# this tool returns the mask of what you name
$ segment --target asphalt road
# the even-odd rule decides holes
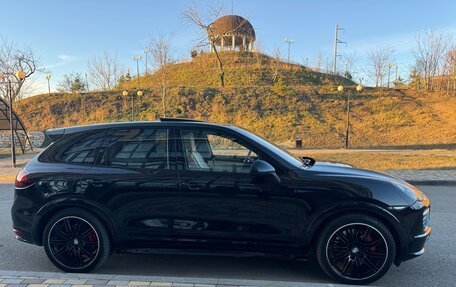
[[[314,262],[287,261],[261,258],[232,258],[209,256],[148,255],[114,254],[105,265],[95,272],[105,274],[143,275],[160,276],[222,278],[310,282],[333,283],[323,273]],[[431,199],[432,204],[431,221],[433,232],[428,244],[427,252],[423,256],[404,263],[399,267],[393,266],[387,274],[380,280],[373,284],[377,286],[454,286],[455,282],[456,250],[455,238],[456,224],[456,186],[421,186]],[[13,197],[12,185],[0,184],[0,270],[37,271],[59,272],[48,260],[42,248],[24,243],[15,240],[11,228],[10,209]]]

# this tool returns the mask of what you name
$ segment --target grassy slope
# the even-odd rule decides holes
[[[245,127],[278,143],[293,146],[294,139],[302,137],[304,146],[313,148],[342,147],[344,143],[345,119],[345,93],[352,93],[352,115],[351,138],[352,146],[362,147],[383,146],[410,146],[456,144],[456,98],[436,93],[425,94],[410,90],[378,89],[367,88],[360,94],[355,92],[352,85],[341,96],[335,89],[337,84],[354,84],[343,78],[317,73],[302,67],[279,63],[264,55],[248,53],[244,55],[225,53],[227,87],[218,88],[218,70],[212,54],[199,56],[191,62],[172,65],[167,72],[168,87],[166,100],[167,116],[194,118],[234,124]],[[131,120],[131,97],[122,95],[121,90],[129,89],[133,95],[136,81],[131,81],[116,91],[82,94],[57,94],[34,96],[21,101],[16,108],[29,130],[41,130],[54,127],[103,122]],[[151,120],[162,115],[161,89],[159,85],[161,74],[157,74],[141,78],[141,86],[145,93],[141,98],[135,100],[136,119]],[[278,88],[272,85],[272,76],[276,69],[278,77],[284,78],[285,85]]]
[[[337,84],[350,85],[354,83],[342,77],[320,73],[296,64],[289,65],[288,63],[278,61],[266,55],[260,53],[242,52],[221,52],[220,56],[223,62],[225,73],[225,86],[229,87],[250,86],[271,86],[276,78],[281,78],[286,85],[333,85]],[[218,63],[214,54],[205,53],[198,56],[191,61],[187,62],[170,65],[166,70],[165,74],[167,85],[174,86],[197,87],[201,88],[210,87],[218,87],[220,83]],[[142,88],[147,87],[158,87],[161,83],[164,71],[160,70],[154,74],[140,78],[140,85]],[[122,88],[137,88],[137,82],[135,77],[134,81],[124,84]]]

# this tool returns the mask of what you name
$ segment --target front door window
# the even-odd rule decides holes
[[[216,132],[199,130],[192,130],[182,130],[181,134],[184,163],[187,170],[199,170],[219,172],[242,173],[248,173],[251,165],[258,157],[256,153],[244,145],[236,138],[226,134]]]

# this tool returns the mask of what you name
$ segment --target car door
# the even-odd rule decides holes
[[[217,130],[197,129],[180,129],[176,134],[178,139],[177,148],[177,160],[181,185],[182,221],[182,239],[193,244],[201,244],[202,248],[218,248],[245,249],[260,248],[272,245],[288,245],[294,243],[294,231],[296,211],[296,206],[294,202],[294,188],[285,182],[280,183],[268,181],[256,181],[249,173],[251,163],[263,156],[253,148],[246,146],[242,139],[233,134]],[[280,200],[287,197],[288,200]]]
[[[178,177],[173,153],[175,149],[175,143],[172,129],[157,127],[130,127],[111,129],[105,139],[100,153],[99,164],[95,166],[86,174],[87,188],[86,196],[92,200],[100,203],[107,208],[116,226],[121,241],[124,247],[128,248],[155,247],[164,242],[175,242],[179,236],[174,222],[179,216],[179,195]]]

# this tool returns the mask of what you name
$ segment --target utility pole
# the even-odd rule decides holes
[[[341,31],[345,31],[345,29],[338,26],[340,25],[336,24],[335,30],[334,47],[334,51],[333,70],[333,74],[336,75],[337,73],[337,57],[339,57],[342,55],[338,55],[337,52],[338,44],[344,43],[346,46],[347,42],[341,41],[338,37],[338,32]]]
[[[50,94],[50,81],[51,75],[49,72],[46,76],[46,79],[48,83],[48,94]]]
[[[388,65],[388,79],[387,86],[389,89],[390,85],[390,74],[392,65],[390,62]]]
[[[7,93],[9,97],[9,106],[10,104],[9,111],[10,124],[11,136],[11,146],[12,164],[12,168],[16,167],[16,159],[15,148],[14,133],[13,116],[13,99],[11,82],[9,78],[8,77],[7,86]]]
[[[148,55],[150,52],[151,51],[150,48],[146,48],[144,51],[145,57],[145,73],[147,77],[148,74]]]
[[[398,79],[398,65],[396,65],[395,72],[395,81],[399,80]]]
[[[86,92],[89,92],[89,85],[87,73],[85,73],[86,88]]]
[[[288,62],[290,66],[290,52],[291,44],[295,43],[294,42],[294,40],[293,39],[289,40],[286,38],[285,37],[285,41],[288,45]]]
[[[139,62],[142,58],[142,56],[140,55],[138,56],[133,56],[133,60],[136,61],[137,77],[138,89],[140,86],[139,71]]]

